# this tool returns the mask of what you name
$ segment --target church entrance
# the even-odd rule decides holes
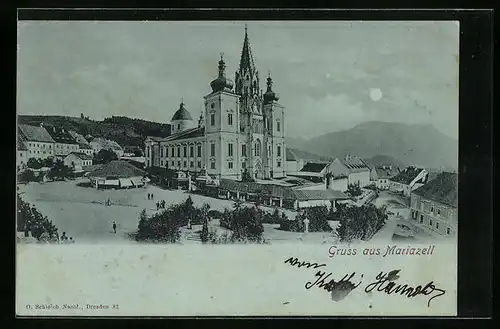
[[[261,162],[259,161],[257,161],[254,167],[254,178],[257,179],[264,179],[264,175]]]

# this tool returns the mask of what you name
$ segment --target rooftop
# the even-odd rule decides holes
[[[56,143],[71,144],[78,144],[71,134],[66,130],[63,128],[58,127],[54,126],[47,126],[45,127],[48,133]]]
[[[323,171],[326,167],[329,164],[326,162],[322,163],[316,162],[309,162],[299,171],[302,172],[308,172],[319,173]]]
[[[388,179],[396,176],[399,172],[399,168],[398,168],[394,166],[386,166],[382,167],[375,167],[375,170],[379,179]]]
[[[436,178],[430,181],[426,184],[411,192],[422,197],[429,200],[441,203],[442,204],[454,207],[456,208],[458,203],[458,176],[456,173],[445,172],[438,174]]]
[[[204,136],[205,131],[205,127],[197,127],[189,129],[188,129],[160,139],[157,140],[162,141],[169,141],[182,139],[186,139],[200,137]]]
[[[420,174],[423,169],[415,167],[409,167],[404,170],[394,177],[390,179],[392,181],[404,184],[409,184]]]
[[[84,153],[78,152],[73,152],[71,153],[70,154],[70,155],[74,155],[83,160],[93,160],[91,159],[93,158],[88,155]]]
[[[145,176],[147,173],[143,170],[136,167],[128,162],[124,160],[115,160],[110,162],[95,170],[88,175],[91,177],[111,177],[124,178],[141,176]]]
[[[18,126],[19,130],[19,134],[27,141],[35,142],[39,142],[54,143],[55,141],[54,140],[44,127],[19,124]]]
[[[362,159],[355,157],[348,157],[343,159],[339,159],[341,163],[345,166],[351,171],[355,172],[356,171],[365,171],[370,169],[370,168]]]
[[[172,118],[172,121],[177,120],[193,120],[190,113],[185,109],[183,101],[182,103],[181,101],[179,109],[175,112]]]

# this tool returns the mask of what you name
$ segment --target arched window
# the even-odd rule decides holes
[[[261,144],[260,140],[257,139],[255,143],[255,156],[260,156],[261,154]]]

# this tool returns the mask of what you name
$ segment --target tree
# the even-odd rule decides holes
[[[145,209],[143,209],[140,214],[139,217],[139,221],[137,235],[138,236],[140,240],[144,240],[148,238],[149,234],[148,229],[148,219],[147,214]]]
[[[388,217],[387,212],[385,207],[377,208],[373,203],[359,207],[354,207],[343,205],[339,205],[337,208],[338,215],[340,218],[339,226],[337,228],[337,234],[342,242],[349,242],[355,240],[362,240],[366,241],[372,238],[374,234],[378,232],[385,224]]]
[[[21,197],[18,194],[17,199],[17,230],[20,231],[31,232],[32,237],[36,238],[38,240],[46,240],[49,242],[55,242],[57,238],[57,232],[58,230],[52,222],[48,220],[48,218],[44,216],[33,206],[28,203],[23,201]]]
[[[27,167],[34,169],[41,169],[43,165],[41,161],[39,159],[35,158],[29,158],[27,162]]]
[[[202,242],[203,243],[207,243],[209,239],[208,221],[206,218],[203,223],[203,226],[200,234],[200,238]]]
[[[94,157],[93,163],[98,164],[106,164],[110,162],[118,159],[117,154],[111,150],[105,149],[101,149]]]
[[[347,194],[348,194],[352,197],[356,197],[362,195],[362,190],[360,186],[359,182],[356,183],[347,185],[349,186],[348,187]]]
[[[66,166],[62,160],[57,160],[49,171],[47,175],[48,178],[55,180],[64,180],[68,178],[72,177],[72,171],[70,167]]]
[[[143,156],[143,154],[142,150],[138,149],[137,149],[133,151],[135,157],[139,157]]]
[[[36,177],[33,171],[28,169],[25,169],[20,175],[20,181],[27,182],[31,182],[36,181]]]
[[[245,168],[242,173],[242,181],[245,182],[253,182],[255,181],[250,174],[250,173],[247,168]]]

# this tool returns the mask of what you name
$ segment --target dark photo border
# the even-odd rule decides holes
[[[17,13],[18,20],[239,20],[245,21],[256,20],[391,20],[395,21],[412,20],[459,20],[460,26],[459,160],[458,297],[458,317],[449,317],[445,321],[469,318],[487,318],[492,316],[492,292],[493,198],[493,11],[489,10],[315,10],[270,10],[266,9],[240,10],[225,9],[211,10],[164,10],[152,9],[128,10],[106,9],[96,10],[88,9],[68,10],[47,8],[42,10],[34,9],[19,9]],[[10,68],[11,78],[7,81],[13,88],[10,99],[14,118],[16,111],[16,68],[16,26],[8,31],[13,38],[8,45],[10,60],[6,66]],[[27,325],[55,328],[59,324],[65,328],[74,324],[73,320],[82,320],[84,324],[94,320],[84,317],[75,317],[62,319],[57,321],[36,317],[37,324],[29,320],[19,320]],[[10,125],[4,132],[15,146],[15,127]],[[429,325],[428,320],[437,317],[413,317],[420,326]],[[357,319],[366,325],[365,320],[370,320],[369,325],[377,324],[379,317],[364,317]],[[464,320],[466,328],[479,327],[476,323]],[[405,320],[398,324],[398,328],[408,328],[411,324]],[[132,318],[125,317],[134,328],[140,325]],[[311,317],[317,319],[356,318],[352,317]],[[15,156],[11,167],[4,170],[15,173]],[[15,174],[5,176],[14,178],[11,192],[15,190]],[[391,321],[381,324],[385,327],[397,324]],[[15,275],[9,286],[15,290]],[[15,15],[13,20],[9,19],[9,24],[16,24]],[[390,317],[389,319],[407,319],[407,317]],[[302,319],[303,317],[294,316],[289,319]],[[263,319],[263,317],[251,317],[251,319]],[[12,313],[14,319],[15,306]],[[123,322],[117,326],[125,326]]]

